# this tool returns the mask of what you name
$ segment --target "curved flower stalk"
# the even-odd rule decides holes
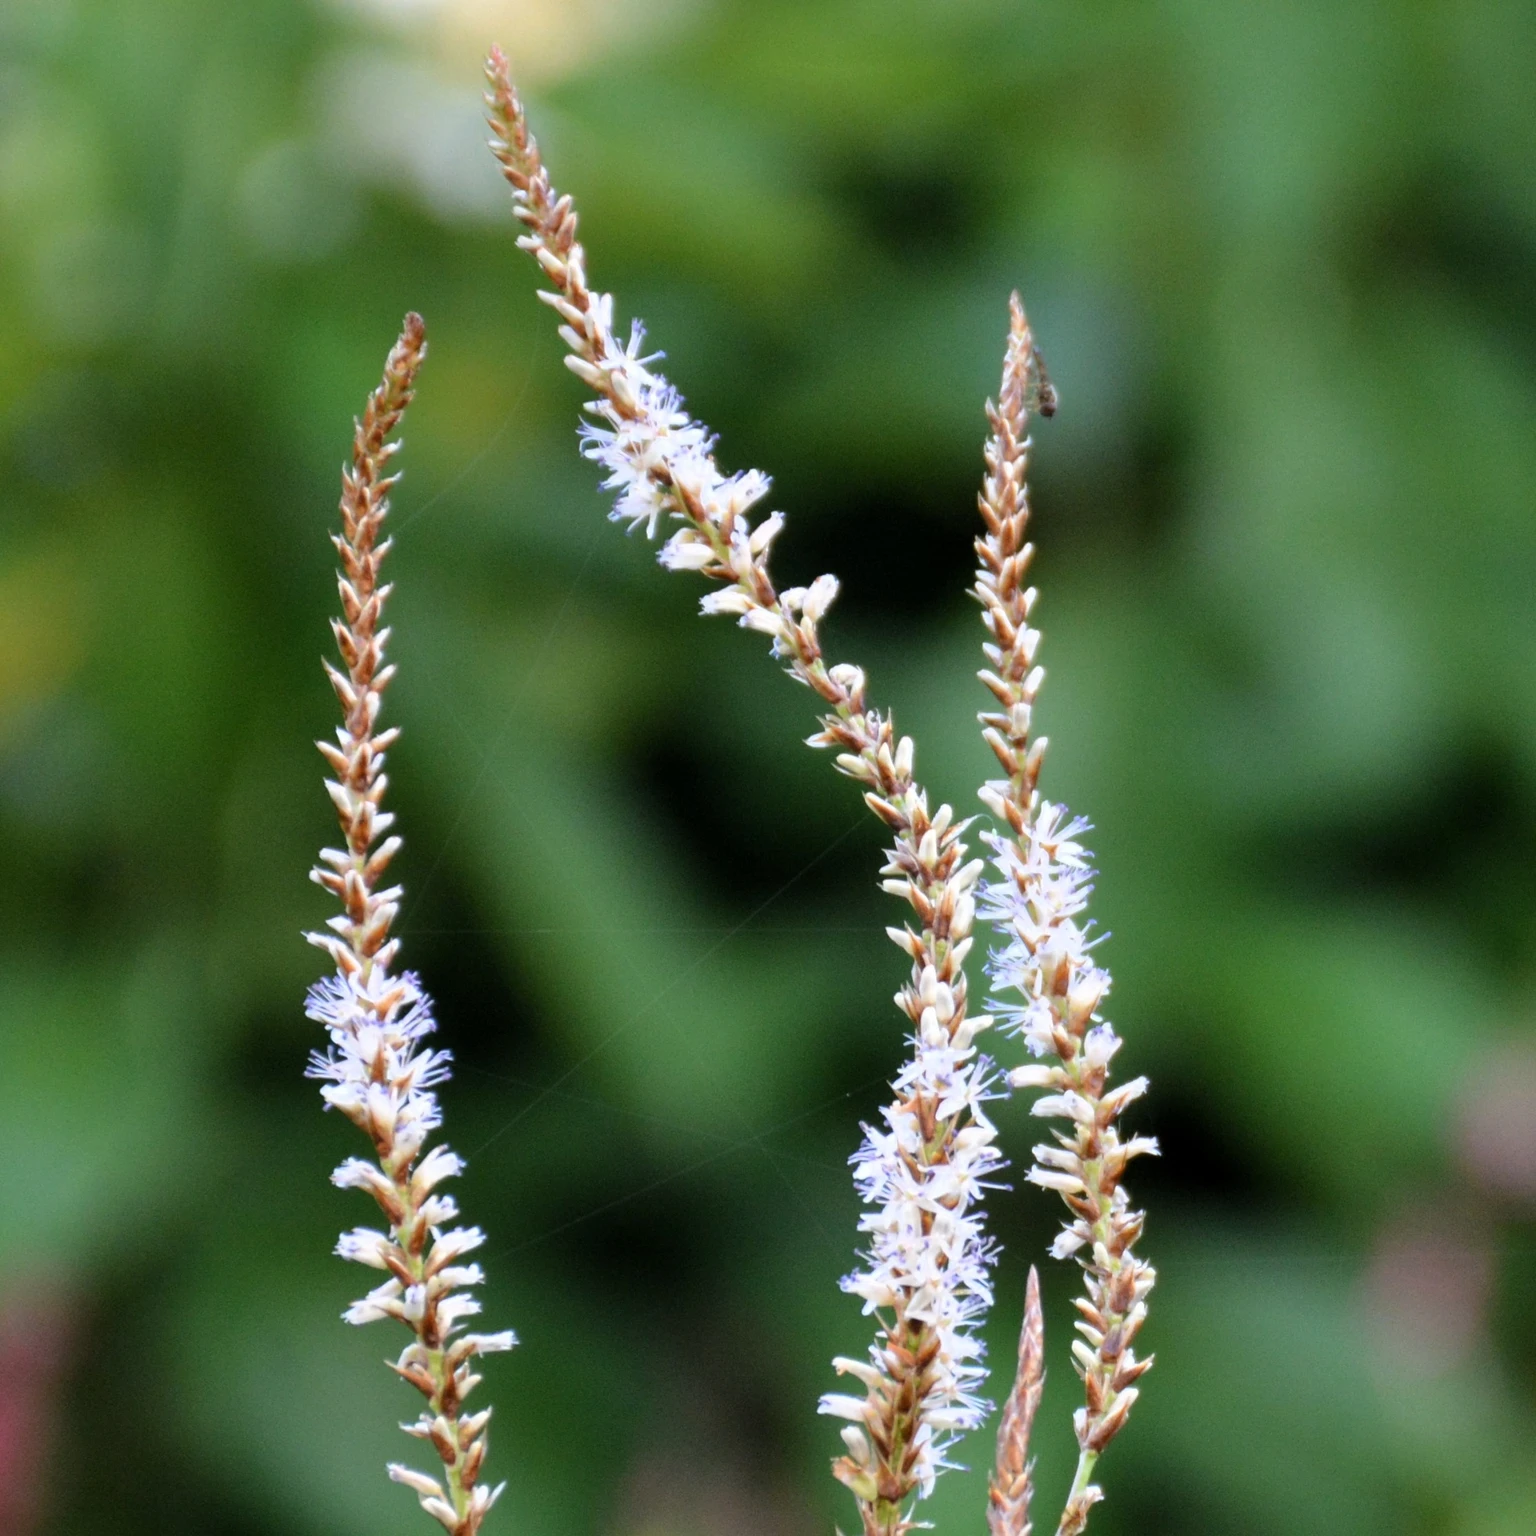
[[[329,921],[329,932],[307,935],[335,961],[336,973],[310,988],[306,1012],[329,1032],[330,1049],[312,1056],[308,1075],[323,1081],[322,1097],[366,1133],[373,1146],[372,1159],[349,1158],[334,1171],[333,1183],[370,1193],[384,1215],[387,1231],[358,1228],[340,1237],[337,1254],[388,1273],[389,1277],[343,1314],[354,1325],[395,1318],[414,1335],[392,1367],[425,1396],[425,1410],[405,1431],[431,1444],[442,1464],[442,1481],[396,1464],[388,1469],[453,1536],[474,1536],[501,1490],[480,1483],[490,1410],[466,1415],[463,1402],[478,1382],[475,1357],[514,1347],[514,1335],[463,1333],[463,1323],[481,1308],[464,1290],[484,1280],[479,1266],[461,1261],[484,1241],[480,1229],[456,1227],[457,1205],[438,1186],[464,1169],[461,1159],[442,1144],[422,1153],[441,1116],[433,1088],[448,1077],[449,1055],[423,1044],[435,1027],[429,1000],[411,973],[393,973],[399,942],[389,936],[402,891],[379,886],[401,840],[386,834],[394,818],[382,809],[385,755],[398,732],[377,729],[381,697],[395,670],[383,660],[389,631],[379,626],[389,587],[378,578],[390,542],[379,538],[395,478],[384,473],[399,444],[389,440],[409,402],[425,348],[424,324],[412,313],[356,428],[351,465],[342,476],[339,589],[344,616],[332,624],[346,672],[325,664],[345,715],[335,743],[317,743],[335,777],[326,784],[339,815],[345,847],[323,850],[311,877],[340,900],[343,911]]]
[[[975,542],[980,564],[975,592],[993,641],[984,648],[990,667],[979,674],[999,707],[981,715],[984,736],[1007,775],[984,786],[980,797],[1011,835],[990,837],[996,876],[981,889],[981,912],[1006,938],[987,964],[1000,1024],[1019,1033],[1040,1064],[1018,1067],[1009,1076],[1013,1087],[1046,1089],[1032,1113],[1067,1123],[1049,1143],[1036,1146],[1029,1181],[1062,1194],[1071,1216],[1051,1249],[1058,1259],[1077,1255],[1087,1279],[1073,1355],[1087,1399],[1074,1417],[1080,1458],[1058,1536],[1077,1536],[1102,1493],[1090,1480],[1098,1456],[1122,1426],[1139,1392],[1134,1384],[1153,1362],[1136,1358],[1132,1343],[1144,1320],[1155,1271],[1134,1252],[1145,1218],[1132,1208],[1121,1178],[1131,1158],[1158,1150],[1152,1138],[1119,1139],[1117,1118],[1147,1088],[1145,1077],[1109,1088],[1110,1065],[1122,1042],[1098,1011],[1111,979],[1092,959],[1091,924],[1083,920],[1094,876],[1080,839],[1088,824],[1039,796],[1036,786],[1048,741],[1030,736],[1032,708],[1045,674],[1034,662],[1040,635],[1028,622],[1036,593],[1022,584],[1034,550],[1026,541],[1028,420],[1032,407],[1049,415],[1056,403],[1016,293],[999,404],[987,406],[992,432],[985,449],[987,473],[979,500],[986,533]]]
[[[912,739],[896,738],[890,719],[868,706],[864,673],[856,666],[825,664],[817,628],[839,588],[832,575],[780,593],[769,574],[769,552],[784,520],[778,511],[751,521],[770,484],[759,470],[723,475],[712,456],[713,439],[642,353],[640,328],[623,345],[614,336],[612,298],[589,289],[572,199],[556,195],[499,50],[488,59],[491,147],[511,188],[516,216],[526,228],[518,243],[536,260],[551,287],[538,296],[559,315],[567,365],[593,392],[582,450],[607,471],[605,486],[618,494],[611,517],[654,538],[663,519],[680,523],[658,556],[667,569],[693,570],[717,585],[700,606],[768,636],[791,676],[814,692],[825,708],[811,746],[837,748],[836,767],[863,787],[867,804],[895,834],[883,885],[912,905],[919,926],[887,930],[912,961],[912,975],[895,1000],[913,1026],[914,1057],[893,1085],[895,1098],[854,1159],[856,1184],[871,1208],[860,1225],[869,1238],[865,1267],[842,1282],[878,1318],[880,1331],[867,1362],[841,1359],[835,1365],[865,1385],[864,1397],[827,1395],[821,1410],[850,1420],[833,1473],[854,1492],[868,1536],[897,1536],[910,1529],[909,1502],[929,1492],[953,1437],[979,1424],[987,1409],[974,1393],[982,1375],[973,1324],[990,1301],[990,1246],[982,1235],[976,1203],[988,1175],[1001,1165],[983,1103],[988,1096],[988,1069],[972,1042],[991,1019],[967,1016],[963,961],[972,944],[973,889],[985,865],[964,860],[963,828],[946,805],[930,816],[926,794],[914,780]]]

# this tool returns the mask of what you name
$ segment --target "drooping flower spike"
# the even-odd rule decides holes
[[[612,518],[653,538],[664,523],[676,527],[658,556],[667,568],[695,571],[715,585],[700,606],[768,636],[791,676],[814,692],[825,710],[811,745],[837,749],[836,767],[863,787],[867,804],[894,833],[884,885],[911,905],[918,925],[888,930],[913,963],[910,979],[895,999],[912,1026],[913,1057],[893,1085],[895,1098],[854,1159],[856,1184],[870,1209],[860,1225],[869,1240],[862,1267],[843,1282],[878,1319],[879,1333],[867,1359],[835,1362],[865,1387],[864,1396],[830,1394],[821,1409],[849,1421],[834,1472],[856,1495],[866,1536],[899,1536],[911,1528],[911,1504],[930,1491],[954,1437],[978,1425],[988,1410],[979,1397],[981,1345],[973,1327],[990,1302],[991,1247],[981,1231],[978,1198],[1000,1161],[983,1104],[989,1096],[989,1070],[973,1041],[991,1020],[967,1015],[964,959],[970,948],[981,861],[966,862],[962,831],[948,805],[933,813],[913,774],[913,741],[896,737],[889,717],[869,707],[862,670],[824,661],[817,628],[839,588],[832,575],[780,593],[769,574],[769,553],[785,521],[778,511],[753,519],[770,483],[759,470],[723,474],[713,456],[714,439],[643,353],[639,327],[624,344],[614,336],[612,297],[590,289],[572,200],[555,192],[499,50],[488,59],[491,147],[512,190],[514,211],[526,230],[518,244],[536,260],[550,287],[538,294],[559,316],[567,366],[593,391],[581,444],[616,495]]]
[[[1094,960],[1092,928],[1085,916],[1094,874],[1082,842],[1088,824],[1038,795],[1037,784],[1048,741],[1031,735],[1032,710],[1045,674],[1035,660],[1041,634],[1028,623],[1036,592],[1023,584],[1034,550],[1027,542],[1029,415],[1056,407],[1018,294],[1014,294],[1000,402],[987,408],[992,431],[985,450],[987,472],[979,502],[986,531],[975,545],[980,563],[975,589],[990,636],[982,678],[997,706],[981,715],[983,734],[1006,774],[979,793],[1006,832],[988,837],[995,875],[981,887],[980,911],[1004,941],[987,962],[1000,1029],[1019,1035],[1035,1061],[1009,1074],[1011,1086],[1047,1090],[1033,1105],[1033,1114],[1067,1124],[1035,1149],[1029,1181],[1062,1194],[1070,1217],[1051,1249],[1057,1258],[1077,1257],[1086,1275],[1073,1362],[1084,1382],[1085,1404],[1074,1416],[1080,1457],[1058,1536],[1078,1536],[1102,1493],[1090,1480],[1098,1458],[1123,1424],[1139,1393],[1135,1384],[1153,1360],[1137,1358],[1132,1344],[1141,1327],[1156,1271],[1134,1252],[1145,1217],[1132,1207],[1121,1176],[1132,1158],[1158,1150],[1150,1137],[1119,1138],[1118,1117],[1148,1087],[1144,1077],[1110,1088],[1110,1067],[1122,1042],[1099,1011],[1111,978]]]
[[[336,1185],[368,1192],[384,1216],[385,1230],[356,1228],[338,1240],[336,1253],[389,1275],[343,1315],[353,1325],[394,1318],[413,1334],[392,1368],[426,1398],[425,1409],[405,1431],[431,1445],[442,1465],[441,1480],[393,1463],[389,1476],[415,1491],[423,1507],[453,1536],[475,1536],[501,1490],[481,1482],[490,1409],[468,1415],[463,1402],[478,1383],[476,1357],[514,1347],[514,1335],[463,1331],[481,1305],[466,1291],[484,1280],[479,1265],[462,1261],[484,1241],[480,1229],[455,1226],[457,1205],[439,1186],[463,1170],[463,1161],[443,1144],[424,1150],[442,1120],[434,1088],[448,1077],[449,1055],[425,1044],[435,1027],[430,1002],[413,974],[394,972],[399,942],[389,936],[402,890],[381,885],[401,840],[387,834],[394,818],[383,810],[385,754],[399,733],[378,728],[382,695],[395,671],[383,658],[389,632],[380,622],[390,588],[379,580],[390,540],[380,538],[395,478],[385,472],[400,444],[390,440],[408,404],[426,348],[423,321],[412,313],[386,363],[385,374],[356,425],[351,464],[342,475],[339,589],[343,615],[332,626],[345,670],[325,664],[345,716],[334,743],[317,743],[335,777],[326,783],[340,820],[345,846],[323,850],[311,876],[343,905],[326,932],[307,935],[334,960],[336,972],[310,989],[306,1012],[329,1034],[329,1050],[313,1053],[308,1075],[323,1081],[322,1098],[365,1132],[373,1156],[346,1159],[332,1175]]]

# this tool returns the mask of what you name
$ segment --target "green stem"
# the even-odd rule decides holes
[[[1085,1528],[1089,1508],[1080,1502],[1089,1485],[1090,1479],[1099,1454],[1085,1449],[1080,1452],[1074,1479],[1056,1536],[1073,1536]]]

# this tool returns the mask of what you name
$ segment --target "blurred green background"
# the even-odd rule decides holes
[[[458,1059],[446,1130],[472,1163],[459,1198],[489,1233],[487,1319],[524,1342],[489,1368],[498,1531],[544,1536],[798,1536],[853,1519],[814,1400],[869,1327],[835,1285],[854,1249],[848,1158],[903,1054],[876,826],[804,737],[812,710],[748,635],[694,616],[700,589],[615,530],[574,441],[578,402],[478,127],[480,51],[499,37],[522,77],[557,184],[578,196],[594,281],[643,318],[727,465],[775,474],[781,578],[844,577],[827,638],[917,736],[919,775],[966,813],[988,760],[976,737],[980,626],[965,596],[986,393],[996,387],[1010,286],[1021,285],[1064,401],[1035,456],[1049,792],[1092,818],[1125,1064],[1154,1080],[1139,1121],[1167,1154],[1135,1178],[1158,1268],[1145,1399],[1106,1461],[1099,1533],[1529,1536],[1536,1509],[1536,7],[1511,0],[673,0],[0,0],[0,1115],[8,1173],[0,1184],[0,1529],[8,1536],[373,1536],[432,1527],[382,1471],[414,1399],[378,1362],[399,1341],[337,1321],[367,1277],[328,1252],[366,1207],[326,1182],[354,1139],[300,1075],[315,1035],[300,1000],[324,962],[298,936],[327,912],[304,872],[333,825],[312,743],[336,715],[319,667],[334,599],[329,531],[350,424],[409,305],[433,336],[397,498],[394,801],[406,836],[404,938]],[[1070,1469],[1069,1267],[1051,1264],[1039,1523],[1050,1530]],[[1058,1214],[1028,1188],[992,1199],[1004,1254],[991,1344],[1007,1377],[1024,1281]],[[980,1529],[981,1475],[951,1473],[927,1511],[943,1533]],[[1014,1103],[998,1112],[1015,1163],[1037,1129]]]

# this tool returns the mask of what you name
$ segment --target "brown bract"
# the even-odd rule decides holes
[[[988,1525],[990,1536],[1032,1536],[1029,1509],[1032,1496],[1032,1463],[1029,1453],[1032,1428],[1045,1383],[1043,1320],[1040,1300],[1038,1272],[1033,1265],[1029,1270],[1015,1381],[999,1423],[995,1469],[989,1481]]]
[[[346,672],[325,661],[324,666],[345,714],[341,740],[316,744],[337,778],[328,785],[347,845],[344,855],[328,850],[313,878],[342,901],[347,925],[323,943],[343,972],[377,963],[388,968],[397,946],[385,948],[396,908],[387,891],[381,895],[376,886],[401,843],[391,836],[374,851],[373,842],[393,819],[380,808],[387,781],[383,773],[384,757],[399,731],[376,732],[382,696],[395,671],[383,661],[388,632],[379,624],[390,588],[380,582],[380,570],[391,543],[378,537],[388,510],[388,493],[398,479],[384,473],[399,444],[390,440],[413,396],[415,379],[426,352],[424,322],[412,312],[387,359],[383,379],[370,396],[355,429],[350,466],[343,470],[342,532],[332,537],[342,563],[337,582],[343,612],[331,625]]]

